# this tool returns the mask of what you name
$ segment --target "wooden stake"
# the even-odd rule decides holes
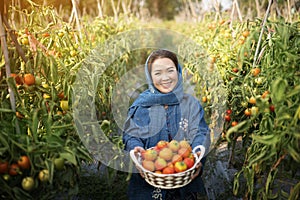
[[[2,19],[2,13],[0,13],[0,28],[1,46],[4,57],[5,62],[6,76],[6,77],[10,77],[11,75],[10,65],[8,49],[5,36],[5,30],[3,26]],[[8,89],[10,97],[11,108],[13,112],[16,112],[15,96],[11,88],[8,85]],[[16,131],[19,135],[20,133],[20,128],[18,124],[18,123],[17,119],[15,122],[16,127]]]
[[[262,36],[264,31],[264,27],[270,12],[270,9],[273,2],[273,0],[269,0],[269,3],[265,14],[261,28],[261,30],[259,38],[256,49],[254,57],[253,66],[253,68],[255,68],[257,63],[256,64],[257,60],[257,57],[259,53],[261,40],[262,40]]]

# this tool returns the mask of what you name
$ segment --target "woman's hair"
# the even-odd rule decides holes
[[[151,54],[147,64],[148,64],[148,69],[149,73],[151,73],[152,65],[155,60],[161,58],[168,58],[173,61],[174,65],[175,64],[177,71],[178,69],[178,59],[175,53],[172,52],[167,50],[162,49],[158,49],[160,50],[153,51]]]

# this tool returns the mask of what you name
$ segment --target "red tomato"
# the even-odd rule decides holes
[[[193,159],[189,157],[188,157],[184,159],[185,164],[186,164],[188,169],[192,167],[193,167],[194,163],[194,159]]]
[[[225,120],[229,122],[231,119],[232,118],[228,115],[225,115]]]
[[[261,71],[260,68],[253,68],[255,69],[251,69],[253,70],[251,71],[253,76],[257,76]]]
[[[256,104],[256,100],[255,97],[252,96],[251,98],[250,96],[249,103],[254,104]]]
[[[233,112],[231,111],[233,110],[229,109],[225,111],[227,112],[226,113],[229,115]]]
[[[274,105],[270,105],[269,108],[271,112],[274,112],[275,110],[275,106]]]
[[[232,125],[232,127],[237,125],[239,123],[237,121],[233,121],[231,125]]]
[[[244,113],[246,116],[250,116],[251,115],[251,111],[248,107],[244,112]]]
[[[35,78],[32,74],[28,73],[29,74],[25,74],[24,77],[24,83],[29,86],[35,84]]]
[[[240,70],[238,68],[234,68],[231,70],[235,73],[236,73]]]
[[[156,145],[156,146],[158,149],[162,149],[168,145],[168,142],[163,140],[159,141]]]
[[[4,174],[8,172],[8,165],[9,167],[8,161],[0,161],[0,174]]]
[[[19,167],[17,163],[14,163],[10,165],[9,168],[9,175],[14,176],[18,175],[19,171],[20,171]]]
[[[28,156],[24,155],[20,157],[18,161],[18,164],[21,169],[29,169],[30,167],[30,161]]]
[[[163,169],[162,173],[165,174],[171,174],[175,173],[175,170],[173,165],[171,165],[173,164],[169,165]]]

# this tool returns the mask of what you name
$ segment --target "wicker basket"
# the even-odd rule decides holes
[[[142,161],[140,153],[134,153],[134,149],[130,151],[130,156],[133,161],[137,167],[137,168],[141,169],[141,171],[144,175],[145,180],[151,185],[158,188],[165,189],[171,189],[183,187],[192,181],[192,177],[195,173],[197,164],[200,162],[204,155],[205,151],[205,150],[204,146],[200,145],[198,146],[197,146],[193,149],[193,153],[195,157],[195,161],[194,166],[183,172],[171,174],[161,174],[152,172],[146,169],[141,165],[141,161]],[[196,152],[199,148],[200,150],[200,156],[197,155]]]

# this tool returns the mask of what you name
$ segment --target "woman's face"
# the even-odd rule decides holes
[[[152,63],[151,74],[152,80],[155,87],[162,93],[167,93],[172,91],[175,87],[178,81],[178,76],[177,72],[176,67],[172,60],[168,58],[158,58]]]

